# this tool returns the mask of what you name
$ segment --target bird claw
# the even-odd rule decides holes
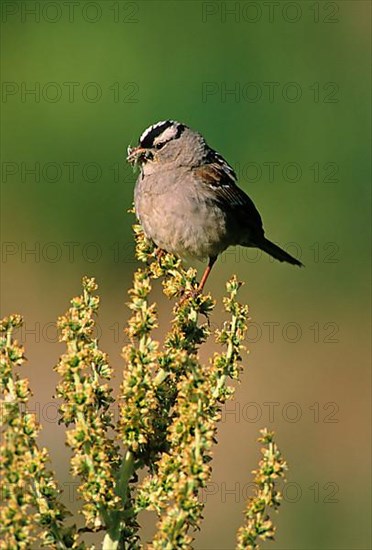
[[[180,294],[181,298],[179,303],[182,304],[187,300],[191,299],[195,299],[200,295],[201,291],[202,290],[198,287],[191,290],[186,290],[185,288],[181,289]]]
[[[165,250],[161,248],[157,248],[155,252],[155,255],[158,261],[160,262],[161,258],[165,255]]]
[[[182,289],[181,292],[181,296],[179,301],[178,304],[180,306],[184,305],[186,301],[191,300],[195,300],[202,295],[202,288],[198,287],[191,290]],[[198,309],[198,313],[199,313],[205,317],[209,327],[210,323],[209,316],[208,312]]]

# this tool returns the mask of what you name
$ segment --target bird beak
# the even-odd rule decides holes
[[[128,147],[127,152],[127,156],[126,158],[127,162],[133,165],[141,163],[146,158],[147,154],[147,150],[138,146],[139,147]]]

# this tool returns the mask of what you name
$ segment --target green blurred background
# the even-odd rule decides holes
[[[263,217],[268,236],[302,259],[306,266],[303,271],[242,249],[231,249],[220,259],[207,285],[219,302],[212,323],[219,325],[222,315],[221,299],[225,280],[234,273],[246,282],[240,297],[251,306],[252,325],[247,336],[250,351],[242,381],[220,427],[212,482],[204,496],[206,502],[204,526],[196,536],[195,549],[233,549],[236,529],[242,522],[245,490],[258,459],[256,436],[263,425],[274,429],[290,469],[275,542],[263,546],[284,550],[362,550],[371,548],[369,525],[370,512],[369,249],[369,132],[370,4],[366,2],[199,2],[2,2],[2,291],[2,315],[20,311],[25,317],[25,330],[18,336],[25,344],[29,361],[24,371],[34,391],[33,405],[44,427],[40,440],[50,447],[54,468],[65,487],[65,503],[74,499],[62,429],[56,425],[53,396],[56,378],[52,369],[64,347],[56,343],[54,323],[80,289],[81,275],[95,275],[100,286],[101,306],[99,325],[101,347],[108,351],[116,373],[114,384],[119,384],[123,365],[120,353],[124,340],[122,330],[129,315],[125,304],[135,266],[131,231],[132,217],[125,211],[131,206],[135,176],[125,162],[126,149],[149,124],[171,117],[198,130],[238,171],[241,186],[251,195]],[[157,291],[156,298],[165,323],[169,312],[169,305]],[[151,539],[153,522],[144,522],[144,541]]]

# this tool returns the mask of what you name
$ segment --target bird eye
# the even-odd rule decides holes
[[[166,141],[164,142],[159,142],[155,144],[155,148],[158,150],[162,148],[167,142]]]

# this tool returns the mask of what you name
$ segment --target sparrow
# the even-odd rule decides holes
[[[140,171],[135,187],[134,195],[135,211],[146,236],[154,242],[156,246],[165,251],[185,258],[208,259],[208,263],[199,285],[199,291],[203,289],[217,257],[230,246],[238,245],[260,249],[281,262],[302,266],[301,262],[266,238],[261,217],[253,202],[237,184],[237,177],[235,171],[222,156],[208,145],[200,133],[191,129],[185,124],[172,120],[165,120],[153,124],[143,132],[136,147],[128,147],[127,161],[132,165],[139,165]]]

